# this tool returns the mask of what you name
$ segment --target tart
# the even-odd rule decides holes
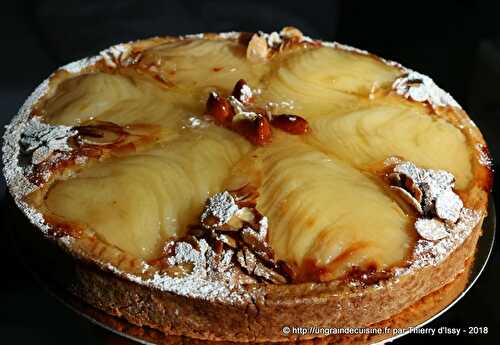
[[[64,250],[64,257],[75,269],[71,276],[61,274],[60,280],[71,293],[92,306],[139,326],[148,326],[168,334],[211,340],[247,341],[278,341],[312,338],[319,334],[285,334],[282,327],[368,327],[388,319],[454,280],[474,253],[484,217],[492,180],[492,164],[482,134],[455,100],[426,76],[366,52],[340,44],[311,39],[295,28],[287,27],[277,33],[224,33],[155,38],[116,45],[95,56],[61,67],[37,88],[5,131],[3,151],[4,173],[13,199],[37,229]]]

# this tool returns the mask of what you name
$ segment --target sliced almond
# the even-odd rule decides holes
[[[110,122],[102,121],[98,121],[98,122],[86,125],[81,125],[74,128],[78,131],[77,140],[79,144],[100,146],[111,145],[116,144],[124,140],[127,134],[124,128],[114,123]]]
[[[413,179],[406,177],[404,180],[404,188],[415,198],[417,202],[421,203],[422,201],[423,193]]]
[[[181,277],[186,276],[192,273],[194,267],[193,263],[189,262],[182,262],[184,263],[175,264],[177,265],[168,266],[162,269],[162,272],[164,272],[171,277]]]
[[[260,257],[270,263],[274,263],[274,253],[265,241],[256,231],[246,226],[241,232],[241,237],[244,243],[248,245],[251,250]]]
[[[175,254],[175,244],[176,244],[175,240],[168,240],[163,247],[163,251],[166,256],[171,256]]]
[[[281,261],[281,259],[278,263],[279,271],[282,272],[292,280],[292,281],[296,279],[297,275],[297,272],[295,268],[294,270],[294,267],[284,261]]]
[[[236,239],[226,234],[220,234],[216,235],[216,237],[219,241],[225,244],[234,249],[235,249],[238,247]]]
[[[285,26],[280,32],[280,36],[281,36],[287,39],[295,39],[299,41],[302,41],[303,37],[304,37],[302,32],[298,29],[294,27],[290,26]]]
[[[224,248],[224,243],[221,241],[217,239],[214,241],[213,248],[215,253],[217,254],[221,254],[223,252]],[[217,257],[218,259],[218,256]]]
[[[255,219],[254,213],[252,212],[250,208],[246,207],[242,207],[244,208],[240,208],[235,214],[235,218],[236,217],[243,221],[248,223],[252,223]]]
[[[234,283],[241,285],[245,285],[258,283],[257,282],[257,280],[249,275],[244,273],[244,272],[238,270],[234,270],[233,275]]]
[[[256,201],[259,194],[257,188],[253,185],[248,183],[238,189],[233,191],[237,205],[241,208],[247,207],[248,208],[254,208],[256,205]]]
[[[239,218],[235,216],[234,216],[225,224],[226,226],[220,228],[219,230],[222,231],[238,231],[242,228],[243,224],[243,221]]]
[[[239,263],[241,267],[245,269],[249,274],[253,274],[257,264],[257,259],[253,253],[246,247],[245,246],[242,250],[238,251],[237,256],[238,263]]]
[[[221,193],[217,193],[208,199],[201,217],[201,224],[207,228],[211,228],[221,226],[225,224],[232,218],[234,214],[238,209],[234,199],[229,192],[226,191]]]
[[[397,172],[393,172],[388,175],[388,181],[391,186],[399,187],[407,191],[418,203],[422,203],[423,193],[416,181],[411,177],[407,175]]]
[[[432,219],[420,218],[415,223],[415,228],[419,235],[425,239],[432,241],[436,241],[449,236],[449,232],[447,231],[446,227],[440,220],[433,218]]]
[[[265,39],[258,34],[254,34],[250,40],[248,44],[246,55],[248,60],[253,63],[262,63],[267,61],[268,56],[269,52],[269,48]]]
[[[440,194],[436,199],[434,204],[436,215],[440,218],[447,221],[454,223],[459,219],[461,211],[463,207],[463,203],[459,196],[451,190],[446,190]]]
[[[415,209],[419,214],[423,214],[422,206],[421,205],[409,192],[404,189],[400,187],[394,186],[390,186],[390,189],[396,192],[404,201],[408,203],[415,208]]]
[[[233,123],[236,123],[242,121],[249,121],[251,122],[256,121],[259,119],[260,115],[255,112],[249,111],[243,111],[236,113],[234,117],[233,118]]]
[[[285,277],[278,273],[274,270],[267,267],[258,261],[253,272],[256,276],[263,278],[275,284],[283,284],[287,283],[287,279]]]

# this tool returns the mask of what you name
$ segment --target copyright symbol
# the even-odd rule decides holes
[[[282,332],[286,335],[290,333],[290,327],[286,326],[285,325],[282,329]]]

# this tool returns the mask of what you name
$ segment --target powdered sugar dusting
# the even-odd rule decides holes
[[[425,169],[417,167],[411,162],[406,161],[396,165],[393,170],[395,173],[403,175],[410,179],[423,194],[423,200],[421,200],[423,213],[426,214],[432,211],[436,200],[440,195],[446,192],[450,192],[453,193],[452,188],[454,188],[454,181],[455,179],[453,175],[446,171],[441,170]],[[447,207],[448,205],[444,203],[440,203],[442,207]]]
[[[323,41],[321,42],[322,46],[338,49],[350,52],[352,52],[364,55],[369,55],[370,53],[365,50],[364,50],[337,42],[329,42]]]
[[[268,231],[268,218],[264,216],[261,219],[259,222],[259,230],[258,235],[260,240],[264,241],[266,240]]]
[[[458,108],[461,108],[459,104],[455,101],[451,95],[437,86],[432,79],[425,75],[411,70],[407,70],[407,73],[394,81],[392,88],[398,94],[418,102],[428,102],[431,106],[435,107],[439,106],[443,107],[450,106]]]
[[[3,138],[4,144],[2,148],[4,165],[3,172],[10,192],[19,208],[24,212],[32,224],[40,228],[43,233],[49,233],[49,228],[45,222],[42,214],[28,205],[22,198],[38,188],[26,178],[24,166],[20,161],[21,151],[20,139],[26,125],[31,115],[32,108],[36,102],[48,92],[49,80],[47,79],[41,83],[25,102],[13,120],[10,125],[6,126],[6,130]]]
[[[228,99],[231,105],[234,109],[236,113],[243,112],[245,108],[245,107],[237,98],[233,96],[229,96]]]
[[[410,267],[395,269],[397,275],[429,265],[437,265],[443,260],[464,241],[482,218],[484,213],[465,208],[463,203],[458,194],[453,191],[454,183],[454,176],[446,171],[419,168],[409,161],[404,162],[396,162],[389,177],[389,182],[398,184],[409,192],[410,197],[414,198],[422,210],[414,225],[416,231],[422,237],[416,242]],[[392,157],[386,163],[393,162]]]
[[[230,31],[232,32],[224,32],[217,35],[223,39],[235,39],[239,38],[240,34],[240,32]]]
[[[241,101],[243,102],[247,102],[253,97],[253,93],[251,88],[247,85],[249,84],[243,84],[243,86],[241,88]]]
[[[434,241],[441,239],[449,235],[444,224],[440,221],[436,219],[432,218],[433,219],[419,218],[415,223],[415,228],[420,236],[427,240]]]
[[[20,142],[23,154],[28,154],[32,156],[31,165],[29,166],[38,164],[45,160],[56,151],[61,152],[67,152],[73,150],[68,144],[68,139],[78,133],[71,127],[59,125],[52,125],[42,122],[39,117],[34,117],[25,123],[23,133],[22,131]]]
[[[86,69],[93,66],[102,60],[109,68],[117,68],[118,65],[127,66],[135,63],[140,58],[140,54],[133,56],[132,54],[133,46],[132,41],[128,43],[121,43],[110,47],[101,51],[98,55],[81,59],[67,64],[59,68],[59,70],[63,70],[72,74],[82,73]]]
[[[427,266],[437,266],[451,254],[456,248],[462,244],[482,218],[483,214],[479,212],[465,208],[462,208],[459,222],[448,228],[449,235],[436,242],[431,240],[423,239],[418,240],[413,251],[413,259],[409,267],[395,269],[395,275],[397,277],[402,275]]]
[[[208,199],[206,205],[205,209],[201,217],[202,224],[210,217],[214,217],[216,221],[215,224],[210,224],[213,226],[220,226],[226,224],[233,216],[238,210],[238,207],[234,199],[230,193],[226,191],[216,194]]]
[[[206,36],[205,35],[204,33],[197,33],[195,34],[189,34],[181,36],[180,35],[180,39],[184,40],[185,39],[202,39]]]
[[[63,70],[72,74],[76,74],[80,73],[87,68],[92,66],[96,64],[98,62],[103,59],[103,57],[99,55],[97,56],[84,58],[67,64],[58,69]]]
[[[436,198],[435,203],[435,210],[438,217],[446,221],[454,223],[457,221],[460,215],[460,212],[463,207],[463,203],[458,195],[451,190],[445,190]]]
[[[32,108],[35,103],[48,92],[49,81],[45,80],[30,96],[23,105],[10,125],[6,126],[6,130],[3,138],[4,144],[2,149],[3,153],[4,175],[11,192],[15,199],[19,200],[23,197],[37,188],[37,187],[28,180],[24,175],[26,164],[20,161],[22,150],[20,142],[30,117]]]
[[[261,31],[258,32],[259,36],[260,36],[266,40],[268,47],[273,48],[277,47],[283,42],[280,34],[276,32],[273,32],[269,34]]]
[[[194,248],[191,243],[181,242],[176,243],[175,251],[175,255],[169,259],[169,265],[192,264],[192,270],[188,273],[177,276],[172,276],[165,272],[159,271],[144,263],[142,271],[146,273],[144,277],[121,271],[116,267],[107,263],[99,263],[110,271],[122,276],[124,276],[130,280],[140,284],[150,286],[159,290],[172,292],[180,295],[212,301],[222,301],[234,303],[241,302],[248,302],[250,299],[249,295],[239,288],[238,281],[235,277],[238,274],[231,263],[232,257],[235,253],[229,250],[225,252],[222,258],[219,258],[205,240],[201,239],[197,243],[198,248]]]
[[[248,120],[252,121],[259,117],[260,116],[256,113],[251,111],[246,111],[244,106],[237,98],[233,96],[228,96],[228,100],[235,111],[235,115],[233,117],[232,122],[236,122],[244,120]],[[247,87],[250,91],[251,93],[251,90],[247,85]],[[243,93],[243,87],[242,89],[242,95]],[[251,95],[250,98],[252,97]]]

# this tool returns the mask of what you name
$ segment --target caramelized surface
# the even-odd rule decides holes
[[[267,63],[250,63],[245,56],[246,47],[234,41],[194,39],[165,44],[147,49],[138,64],[121,69],[112,74],[102,72],[74,77],[63,82],[43,106],[43,114],[49,123],[75,125],[93,119],[109,121],[122,125],[147,123],[161,126],[163,130],[157,145],[123,156],[110,158],[84,168],[73,177],[56,182],[47,193],[44,204],[50,212],[69,221],[87,225],[103,240],[136,256],[149,260],[160,256],[167,238],[183,236],[189,224],[197,223],[205,200],[216,192],[250,183],[259,189],[257,209],[269,218],[269,240],[278,258],[305,269],[308,264],[323,268],[325,280],[341,277],[352,267],[385,269],[406,259],[414,240],[410,227],[414,216],[403,211],[383,184],[367,167],[395,154],[423,166],[448,170],[457,177],[457,188],[465,188],[471,177],[470,154],[463,134],[450,124],[429,114],[422,105],[405,101],[389,93],[391,84],[401,71],[372,57],[327,47],[310,47],[277,55]],[[308,120],[311,128],[308,134],[296,136],[274,129],[273,142],[262,147],[255,147],[242,137],[203,118],[207,96],[214,89],[226,95],[241,77],[259,91],[255,99],[257,106],[267,106],[275,114],[297,114]]]

